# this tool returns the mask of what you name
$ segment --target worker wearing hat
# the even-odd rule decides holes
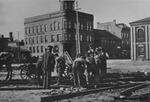
[[[43,87],[43,88],[48,89],[48,88],[51,83],[50,84],[51,78],[51,74],[53,70],[54,72],[55,61],[55,57],[53,53],[52,52],[53,46],[49,45],[47,48],[47,51],[44,53],[42,58],[43,66],[42,66],[44,74]]]

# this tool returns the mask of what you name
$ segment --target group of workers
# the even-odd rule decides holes
[[[73,62],[72,67],[73,78],[74,82],[74,86],[81,87],[85,87],[89,84],[95,84],[99,83],[104,76],[105,76],[107,68],[106,67],[106,61],[109,57],[107,53],[101,48],[103,47],[99,47],[95,49],[95,51],[92,49],[89,50],[87,56],[86,56],[79,54],[75,59]],[[49,45],[46,52],[42,55],[41,59],[38,60],[38,64],[37,65],[41,67],[44,73],[43,84],[43,88],[47,89],[51,83],[52,79],[51,81],[52,75],[50,74],[54,71],[55,65],[57,70],[58,75],[57,84],[61,84],[60,83],[63,77],[64,72],[66,68],[66,58],[65,60],[64,56],[60,56],[57,54],[55,54],[51,51],[53,51],[53,46]],[[40,63],[42,64],[39,64]]]
[[[102,47],[97,47],[99,48],[96,48],[94,52],[92,49],[88,51],[88,55],[86,57],[82,55],[80,55],[74,60],[73,65],[74,81],[74,85],[80,87],[84,87],[88,85],[89,84],[97,84],[105,77],[107,68],[107,64],[106,61],[109,57],[108,53],[103,50]]]

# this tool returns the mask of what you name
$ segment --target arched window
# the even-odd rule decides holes
[[[144,29],[138,29],[137,32],[136,37],[136,41],[139,42],[144,42],[145,40],[145,34]]]

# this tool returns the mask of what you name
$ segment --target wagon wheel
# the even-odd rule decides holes
[[[0,79],[1,81],[6,80],[6,79],[8,72],[5,67],[1,66],[0,67]]]
[[[21,79],[29,80],[30,79],[28,75],[29,72],[28,67],[24,65],[24,66],[21,67],[21,69],[20,73]]]
[[[22,79],[31,80],[37,79],[36,78],[36,74],[31,70],[30,66],[25,66],[21,68],[21,70],[20,74]]]

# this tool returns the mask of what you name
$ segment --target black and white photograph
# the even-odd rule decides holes
[[[0,102],[150,102],[150,11],[150,0],[0,0]]]

